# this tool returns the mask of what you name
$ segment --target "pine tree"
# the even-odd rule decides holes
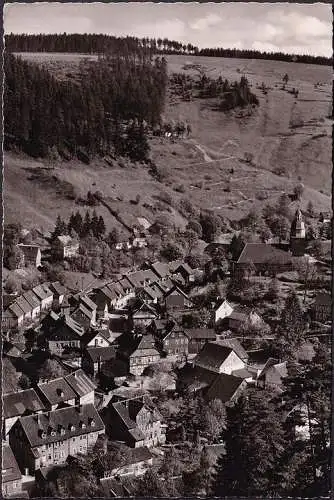
[[[91,219],[89,211],[86,211],[82,227],[81,238],[83,238],[87,236],[91,229]]]
[[[225,443],[226,453],[220,457],[217,464],[214,485],[214,493],[218,496],[268,496],[272,491],[272,478],[278,461],[283,453],[285,445],[284,431],[278,417],[274,404],[270,402],[264,392],[250,390],[247,396],[243,394],[234,406],[227,408],[227,426],[222,435]]]
[[[99,238],[103,238],[104,234],[105,236],[106,228],[105,223],[103,217],[101,216],[99,216],[97,228],[97,237]]]
[[[92,215],[92,217],[90,223],[90,229],[95,237],[98,237],[98,228],[99,220],[96,212],[94,208]]]

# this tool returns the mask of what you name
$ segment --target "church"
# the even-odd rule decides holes
[[[305,225],[302,214],[300,209],[298,207],[294,218],[291,225],[290,238],[290,250],[293,256],[297,257],[304,256],[306,249],[306,234]]]

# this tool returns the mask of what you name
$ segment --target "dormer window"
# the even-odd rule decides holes
[[[89,418],[89,420],[88,421],[90,426],[93,427],[95,426],[95,422],[93,418]]]
[[[45,439],[47,435],[46,436],[46,432],[42,429],[39,429],[39,434],[42,439]]]
[[[71,431],[75,431],[75,426],[73,424],[69,424],[69,430]]]
[[[66,434],[65,433],[65,428],[61,425],[59,425],[58,428],[59,433],[62,435]]]
[[[60,388],[58,388],[57,391],[57,395],[61,397],[64,397],[64,391]]]
[[[86,428],[86,424],[82,421],[80,423],[80,427],[81,429],[85,429]]]

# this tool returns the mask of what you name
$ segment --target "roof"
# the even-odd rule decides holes
[[[24,254],[25,257],[29,259],[32,259],[36,260],[39,252],[40,252],[40,247],[36,245],[20,244],[19,243],[19,248],[21,249]]]
[[[332,304],[332,299],[330,294],[326,293],[318,293],[315,298],[314,304],[318,306],[331,306]]]
[[[34,389],[29,389],[20,391],[3,395],[3,412],[4,418],[9,418],[23,415],[27,411],[35,412],[46,409],[44,405]]]
[[[109,346],[107,347],[91,347],[86,349],[86,351],[91,360],[95,363],[99,361],[99,359],[102,361],[106,361],[116,357],[116,352],[114,346]]]
[[[32,448],[46,444],[59,441],[60,439],[64,440],[81,435],[104,430],[104,424],[93,404],[88,404],[75,407],[72,406],[37,415],[33,415],[20,418],[19,421],[29,441]],[[61,429],[63,429],[63,435],[60,434]],[[46,437],[41,436],[43,431]],[[50,432],[53,431],[54,435]]]
[[[9,445],[4,445],[3,443],[2,448],[2,471],[6,471],[2,475],[2,483],[7,483],[7,482],[20,480],[22,477],[20,470],[13,453]]]
[[[56,294],[57,296],[64,295],[66,292],[66,288],[58,281],[56,282],[54,282],[49,285],[50,290]]]
[[[37,296],[40,300],[42,300],[53,296],[53,294],[49,288],[46,284],[42,284],[33,288],[33,291]]]
[[[200,390],[209,387],[216,378],[217,374],[207,369],[197,366],[193,366],[187,363],[179,372],[181,383],[185,383],[189,390]]]
[[[234,338],[228,338],[226,339],[222,339],[216,340],[216,343],[229,347],[243,360],[248,359],[248,355],[246,351],[243,347],[238,339]]]
[[[219,399],[224,403],[229,402],[244,381],[242,378],[231,375],[221,373],[217,377],[208,389],[205,394],[206,398],[210,400]]]
[[[292,258],[290,254],[282,250],[278,249],[271,245],[263,243],[246,243],[241,253],[237,262],[239,264],[248,264],[253,263],[254,265],[259,264],[264,264],[270,262],[275,261],[280,264],[287,264],[292,262]]]
[[[18,318],[22,317],[24,314],[24,313],[17,303],[18,302],[13,302],[8,308],[9,312],[10,311]]]
[[[73,335],[76,339],[82,337],[84,333],[84,328],[77,322],[72,318],[68,316],[64,316],[59,318],[55,325],[54,331],[46,331],[46,337],[50,340],[58,340],[62,339],[67,340],[73,338]]]
[[[158,287],[150,285],[149,285],[144,288],[143,288],[142,292],[146,293],[147,295],[153,299],[158,299],[162,297],[163,296],[163,292]]]
[[[19,296],[18,298],[17,296],[16,302],[20,308],[24,313],[28,313],[31,312],[32,308],[31,306],[23,296]]]
[[[248,308],[244,306],[237,306],[237,307],[233,309],[232,313],[228,316],[228,320],[229,319],[240,321],[247,321],[251,312],[252,311]]]
[[[273,370],[277,372],[281,377],[285,377],[288,375],[287,368],[287,362],[279,363],[277,359],[273,358],[269,358],[265,364],[262,370],[259,374],[257,379],[261,379],[265,377],[269,370]]]
[[[40,307],[40,302],[32,291],[33,290],[27,290],[23,295],[24,299],[29,303],[31,307],[35,308]]]
[[[38,388],[40,391],[46,398],[51,405],[57,404],[71,400],[76,398],[76,394],[71,387],[64,378],[59,378],[47,382],[47,383],[38,384]]]
[[[151,265],[151,266],[156,275],[160,278],[162,278],[166,277],[169,273],[169,265],[161,262],[156,262],[152,264]]]
[[[192,275],[194,273],[192,269],[188,264],[183,262],[178,264],[173,271],[173,272],[177,272],[181,267],[188,275]]]
[[[209,342],[204,345],[202,349],[199,353],[195,358],[194,362],[196,364],[204,366],[209,369],[217,370],[233,351],[231,347],[224,346],[213,342]]]
[[[175,284],[172,288],[165,292],[165,297],[166,297],[172,294],[176,294],[174,293],[176,292],[180,295],[184,296],[187,300],[190,300],[187,294],[180,288],[176,285]]]
[[[79,245],[79,243],[71,238],[71,236],[67,235],[62,235],[57,237],[58,242],[63,246],[74,245]]]
[[[96,384],[86,375],[82,369],[76,371],[65,377],[66,382],[70,385],[76,394],[81,397],[91,392],[97,388]]]
[[[95,303],[85,294],[81,296],[80,297],[80,302],[82,302],[85,306],[87,308],[93,311],[96,310],[97,307]]]
[[[189,339],[209,339],[214,340],[216,339],[216,335],[213,329],[203,328],[194,328],[190,329],[184,329],[184,332]]]
[[[150,228],[152,224],[152,223],[148,221],[145,217],[137,217],[138,223],[146,230]]]

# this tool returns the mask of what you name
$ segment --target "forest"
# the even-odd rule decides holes
[[[79,84],[70,80],[62,81],[56,79],[45,69],[36,64],[27,62],[9,53],[5,54],[4,64],[6,77],[4,97],[5,119],[5,149],[18,149],[34,157],[59,156],[70,160],[73,156],[88,162],[92,155],[116,154],[129,157],[137,161],[145,160],[149,149],[146,137],[146,128],[159,122],[163,110],[167,83],[167,65],[165,59],[157,57],[153,62],[144,52],[127,54],[107,55],[100,57],[98,62],[81,64],[82,77]]]
[[[201,49],[189,43],[187,44],[165,38],[152,38],[122,37],[122,38],[100,34],[62,34],[38,35],[14,34],[5,35],[5,45],[8,52],[69,52],[98,54],[107,51],[115,53],[123,52],[141,53],[144,49],[145,53],[152,54],[162,53],[167,54],[187,54],[211,57],[217,57],[287,61],[302,63],[324,65],[332,65],[332,58],[328,58],[319,56],[303,55],[293,55],[280,52],[261,52],[256,50],[244,49],[210,48],[205,48]]]

